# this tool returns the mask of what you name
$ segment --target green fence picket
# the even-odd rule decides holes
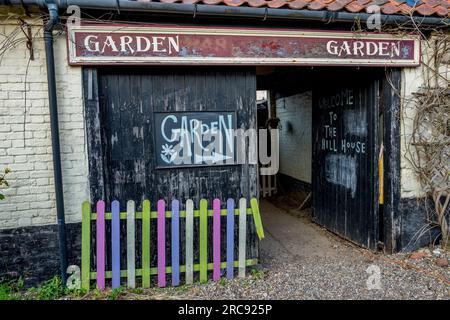
[[[87,201],[82,203],[82,242],[81,265],[81,288],[85,290],[90,290],[90,253],[91,245],[90,247],[91,237],[91,204]]]
[[[250,201],[250,203],[252,211],[254,221],[257,234],[259,238],[259,240],[262,240],[264,237],[264,232],[260,215],[258,202],[256,198],[252,198]]]
[[[178,216],[185,219],[185,265],[179,265],[174,271],[185,273],[186,284],[192,284],[194,272],[199,272],[199,279],[201,283],[208,282],[208,271],[215,269],[216,281],[219,276],[218,270],[227,268],[229,274],[237,266],[239,277],[244,277],[246,267],[257,263],[257,259],[247,259],[246,255],[247,245],[247,216],[252,214],[258,239],[264,239],[264,234],[257,199],[250,199],[250,208],[247,208],[247,199],[241,198],[237,209],[232,207],[222,210],[218,205],[212,210],[208,210],[208,201],[201,198],[199,210],[194,210],[193,200],[186,200],[186,211],[178,210]],[[127,278],[127,287],[136,288],[136,277],[142,277],[142,288],[150,288],[151,276],[161,274],[161,268],[151,267],[151,219],[157,219],[157,212],[152,212],[149,199],[142,202],[142,212],[137,212],[134,201],[127,201],[127,212],[119,212],[115,211],[121,220],[126,220],[127,232],[126,231],[127,262],[125,270],[119,270],[119,278]],[[218,228],[216,226],[216,255],[215,264],[208,261],[208,224],[209,218],[215,211],[216,217],[221,216],[239,215],[238,260],[233,262],[233,257],[227,255],[227,261],[221,261],[217,255],[217,233]],[[96,279],[102,283],[107,279],[112,279],[112,270],[106,270],[102,269],[91,271],[91,222],[97,220],[97,213],[91,213],[91,203],[85,201],[82,206],[82,241],[81,264],[81,287],[88,291],[90,287],[90,281]],[[142,261],[140,269],[135,264],[136,220],[142,220],[141,257]],[[194,218],[199,218],[199,262],[194,265]],[[112,213],[99,209],[100,224],[111,221]],[[160,217],[168,218],[172,216],[172,212],[160,210]],[[165,274],[172,272],[172,266],[165,265]],[[227,251],[231,250],[227,245]]]

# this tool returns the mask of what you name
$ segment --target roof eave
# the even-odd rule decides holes
[[[70,5],[74,5],[78,6],[82,9],[101,10],[113,10],[129,12],[140,12],[193,15],[198,16],[222,16],[248,18],[253,18],[265,20],[274,19],[316,21],[320,21],[328,23],[336,22],[347,23],[352,23],[356,20],[364,22],[368,21],[374,15],[367,13],[354,13],[342,11],[314,10],[299,10],[278,8],[276,9],[265,7],[247,7],[239,6],[235,7],[219,5],[150,2],[123,0],[51,0],[57,4],[60,9],[67,9]],[[413,24],[417,26],[446,26],[450,25],[450,19],[447,17],[437,17],[411,15],[391,15],[381,14],[380,18],[382,25],[396,25]],[[46,0],[0,0],[0,4],[23,6],[36,5],[41,7],[45,7]]]

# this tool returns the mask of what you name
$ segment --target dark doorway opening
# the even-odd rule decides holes
[[[261,197],[266,197],[275,204],[295,214],[310,215],[313,221],[325,227],[329,230],[359,245],[375,250],[383,236],[383,218],[380,211],[379,184],[380,147],[383,140],[380,102],[381,84],[384,74],[383,70],[372,68],[288,68],[279,67],[257,69],[258,79],[258,89],[266,91],[258,109],[258,123],[260,127],[275,127],[279,129],[280,145],[279,151],[280,163],[279,171],[274,179],[260,177]],[[267,185],[263,185],[264,181],[276,181],[276,187],[273,193],[267,190]]]

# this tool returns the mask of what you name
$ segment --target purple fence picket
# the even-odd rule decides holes
[[[186,211],[180,211],[180,200],[174,199],[167,206],[164,199],[158,200],[156,211],[151,211],[149,200],[142,202],[142,212],[136,212],[133,201],[127,202],[127,212],[120,213],[120,202],[116,200],[111,203],[110,211],[106,212],[106,203],[102,199],[96,203],[96,213],[90,213],[91,204],[86,201],[83,205],[83,245],[82,264],[84,272],[82,276],[83,288],[89,288],[91,279],[95,279],[98,290],[105,290],[106,279],[111,279],[112,289],[120,288],[122,277],[127,277],[127,287],[135,288],[134,278],[141,277],[142,287],[149,288],[151,275],[157,275],[157,286],[167,287],[167,273],[171,273],[170,286],[180,286],[182,276],[188,285],[193,283],[194,272],[198,272],[200,282],[208,282],[208,273],[212,271],[212,281],[219,281],[222,276],[233,280],[235,266],[239,266],[239,277],[245,276],[245,267],[258,263],[256,258],[246,256],[247,249],[246,236],[248,217],[252,214],[255,221],[260,220],[258,204],[256,199],[252,199],[251,208],[247,208],[245,198],[240,199],[237,211],[235,202],[232,198],[226,200],[226,212],[221,210],[222,203],[220,199],[213,199],[212,210],[208,210],[208,200],[201,199],[199,209],[195,211],[192,200],[186,200]],[[135,222],[142,219],[142,260],[141,269],[137,269],[134,264],[136,258],[134,252],[136,245],[134,241],[139,228]],[[95,227],[96,249],[84,246],[92,241],[90,231],[92,221],[96,221]],[[127,226],[126,233],[126,248],[121,247],[121,226],[125,221]],[[156,267],[150,264],[150,244],[156,245]],[[194,259],[194,239],[198,239],[198,259]],[[154,226],[156,222],[156,235],[150,236],[150,225]],[[95,268],[91,269],[90,255],[96,258]],[[121,266],[121,261],[125,261],[121,255],[125,249],[127,264]],[[222,263],[222,246],[226,251],[226,261]],[[166,230],[166,218],[171,219],[169,230]],[[182,218],[186,217],[184,231],[180,229],[184,222]],[[108,235],[106,240],[106,224],[108,224]],[[198,224],[194,224],[194,217],[198,219]],[[236,221],[237,212],[239,212],[239,221]],[[111,268],[106,269],[106,260]],[[239,239],[234,235],[239,231]],[[263,228],[259,221],[259,229]],[[179,260],[185,258],[185,263]],[[180,273],[186,273],[184,278]],[[239,229],[235,226],[239,222]],[[197,229],[194,233],[194,225]]]
[[[235,204],[233,199],[228,199],[227,202],[227,249],[226,253],[227,259],[227,279],[233,279],[234,273],[234,216],[235,216],[234,212]]]
[[[96,228],[97,260],[97,288],[101,290],[105,290],[105,202],[101,200],[97,202],[97,215]]]
[[[112,288],[114,289],[120,287],[120,205],[118,201],[113,201],[111,205],[112,215],[111,231],[112,253]]]
[[[172,261],[172,286],[178,286],[180,282],[179,258],[180,254],[179,243],[180,245],[179,236],[179,200],[172,200],[172,236],[171,245],[172,249],[171,253]]]
[[[157,204],[157,262],[158,284],[159,287],[166,287],[166,272],[165,267],[166,269],[165,256],[165,200],[159,200]]]
[[[221,230],[220,223],[221,215],[220,211],[221,207],[221,203],[219,199],[214,199],[213,204],[213,280],[217,282],[220,278],[221,251],[220,234]]]

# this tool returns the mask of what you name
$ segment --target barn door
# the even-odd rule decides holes
[[[228,68],[217,69],[201,68],[117,68],[99,69],[98,76],[99,107],[98,117],[92,114],[92,127],[99,132],[100,137],[94,141],[102,140],[97,146],[90,147],[90,164],[102,158],[102,172],[91,183],[91,193],[109,202],[115,199],[123,201],[134,200],[139,204],[144,199],[151,199],[156,205],[155,199],[179,199],[183,204],[186,199],[193,199],[196,206],[201,198],[211,199],[218,198],[225,202],[228,198],[253,197],[258,196],[257,181],[257,166],[251,164],[229,165],[161,166],[161,145],[158,141],[157,134],[160,130],[158,117],[169,114],[175,117],[192,114],[205,119],[224,114],[233,114],[235,127],[248,129],[256,126],[256,76],[253,68]]]
[[[315,221],[330,230],[365,247],[375,249],[378,241],[378,154],[377,139],[378,95],[378,82],[374,76],[360,74],[356,76],[336,79],[330,79],[330,85],[326,88],[322,86],[313,91],[313,197],[314,217]]]

